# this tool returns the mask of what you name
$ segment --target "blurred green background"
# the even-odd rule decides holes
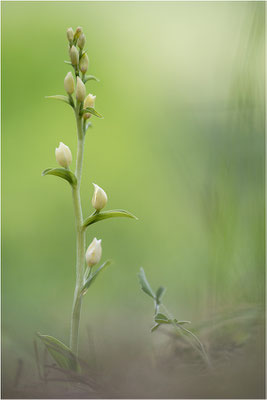
[[[64,94],[63,80],[70,67],[63,62],[69,58],[65,29],[81,25],[86,35],[90,66],[89,73],[96,75],[101,82],[87,82],[88,92],[96,94],[96,109],[105,116],[103,120],[93,119],[93,127],[87,136],[82,184],[82,200],[85,216],[91,213],[92,181],[105,189],[109,197],[108,208],[124,208],[138,216],[140,220],[109,220],[92,226],[87,233],[88,245],[94,237],[102,238],[103,260],[110,258],[115,262],[96,282],[85,297],[82,313],[82,346],[86,343],[86,329],[88,325],[93,329],[98,353],[128,343],[130,348],[150,341],[153,306],[138,288],[137,271],[143,266],[152,286],[167,286],[166,304],[177,318],[200,322],[211,318],[223,310],[237,310],[243,307],[261,307],[264,299],[264,9],[264,2],[124,2],[6,2],[2,4],[2,323],[3,354],[6,374],[12,378],[17,358],[29,359],[33,357],[32,342],[35,331],[52,335],[67,343],[75,276],[75,239],[72,200],[69,185],[55,177],[41,177],[42,169],[56,166],[54,151],[62,140],[76,155],[75,119],[71,109],[64,103],[44,99],[46,95]]]

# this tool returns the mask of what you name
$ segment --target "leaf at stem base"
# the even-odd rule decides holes
[[[39,337],[46,347],[48,351],[52,357],[56,362],[58,366],[64,369],[76,371],[76,372],[79,371],[79,364],[77,358],[70,348],[63,343],[57,339],[51,336],[47,335],[42,335],[39,333],[37,333],[38,338]]]

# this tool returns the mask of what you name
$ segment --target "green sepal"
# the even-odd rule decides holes
[[[73,64],[69,61],[65,60],[64,63],[71,65]]]
[[[70,348],[68,347],[63,343],[57,339],[51,336],[46,335],[42,335],[39,333],[37,333],[38,338],[39,337],[46,347],[48,351],[52,357],[56,362],[58,366],[64,369],[71,370],[78,372],[80,368],[77,358]]]
[[[83,80],[84,84],[85,83],[90,80],[94,80],[98,82],[100,82],[100,80],[96,77],[92,75],[86,75]]]
[[[139,280],[141,287],[141,288],[144,292],[155,300],[156,298],[156,297],[148,282],[143,268],[141,267],[139,272],[138,274]]]
[[[88,226],[93,224],[97,222],[105,219],[122,217],[126,217],[134,219],[139,219],[132,214],[127,211],[123,210],[108,210],[110,211],[99,212],[95,212],[87,218],[85,220],[82,226],[83,228],[87,228]]]
[[[166,290],[164,287],[161,286],[157,289],[156,294],[156,300],[157,304],[160,304],[161,302],[161,300]]]
[[[99,273],[109,266],[111,264],[111,260],[107,260],[90,276],[89,277],[84,284],[81,290],[81,294],[84,295],[95,280]]]
[[[54,95],[52,96],[45,96],[45,98],[49,99],[53,99],[62,101],[66,103],[72,107],[73,107],[73,105],[70,100],[69,97],[62,95]]]
[[[42,176],[49,175],[54,175],[66,180],[67,181],[72,185],[70,186],[76,186],[77,184],[77,179],[74,173],[73,174],[70,170],[63,168],[47,168],[49,169],[45,169],[42,173]]]
[[[80,115],[82,115],[88,113],[89,113],[97,117],[102,118],[103,118],[103,116],[97,112],[94,108],[88,107],[86,108],[81,110]]]

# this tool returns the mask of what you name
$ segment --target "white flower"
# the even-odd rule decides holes
[[[106,204],[108,199],[106,194],[104,190],[100,187],[97,185],[93,183],[94,187],[94,192],[92,200],[92,204],[94,208],[98,211],[105,207]]]
[[[85,74],[88,69],[89,63],[89,59],[87,54],[85,53],[84,53],[81,58],[79,64],[80,71],[84,74]]]
[[[88,266],[88,267],[92,267],[98,263],[100,261],[102,254],[101,239],[99,240],[98,241],[95,237],[89,246],[86,252],[86,262]]]
[[[69,53],[71,62],[73,66],[74,66],[78,65],[79,61],[79,53],[76,47],[74,45],[70,48]]]
[[[64,87],[67,93],[71,95],[74,92],[75,84],[73,76],[71,72],[68,72],[64,80]]]
[[[72,161],[72,154],[68,146],[67,146],[62,142],[61,141],[58,148],[56,148],[55,153],[57,162],[63,167],[66,168],[68,168]]]
[[[81,102],[85,99],[86,93],[86,89],[84,84],[80,78],[81,77],[77,77],[76,95],[77,100]]]
[[[67,38],[69,42],[72,42],[74,38],[74,32],[72,28],[71,27],[67,29]]]
[[[87,94],[89,95],[85,98],[84,103],[84,108],[91,107],[89,108],[94,108],[95,104],[95,102],[96,96],[95,96],[91,94]],[[91,117],[91,114],[90,113],[86,113],[83,115],[84,119],[87,119]]]

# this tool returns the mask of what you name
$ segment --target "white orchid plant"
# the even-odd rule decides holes
[[[78,371],[80,367],[78,354],[80,315],[83,297],[101,271],[109,265],[110,261],[106,261],[94,271],[93,269],[100,261],[102,254],[101,239],[94,238],[86,252],[86,229],[92,224],[105,219],[123,217],[137,219],[134,215],[124,210],[116,210],[102,211],[107,204],[108,198],[104,190],[94,183],[94,193],[92,199],[92,205],[94,209],[91,215],[84,219],[82,209],[80,193],[85,138],[87,130],[92,126],[90,121],[92,116],[103,118],[95,109],[96,96],[90,94],[86,95],[86,83],[92,80],[99,81],[94,75],[87,75],[89,64],[88,55],[84,49],[86,41],[82,28],[78,27],[74,32],[72,28],[67,29],[67,37],[69,45],[69,53],[70,61],[64,61],[73,67],[74,73],[68,72],[64,80],[64,85],[67,95],[48,96],[48,98],[60,100],[68,104],[72,109],[75,115],[77,130],[77,152],[75,173],[69,169],[72,162],[72,153],[68,146],[61,142],[55,151],[56,160],[61,168],[50,168],[43,171],[42,175],[53,175],[61,178],[69,183],[72,191],[73,202],[75,218],[76,238],[76,280],[70,326],[70,342],[69,347],[52,336],[39,334],[38,335],[45,345],[50,354],[61,368]]]

